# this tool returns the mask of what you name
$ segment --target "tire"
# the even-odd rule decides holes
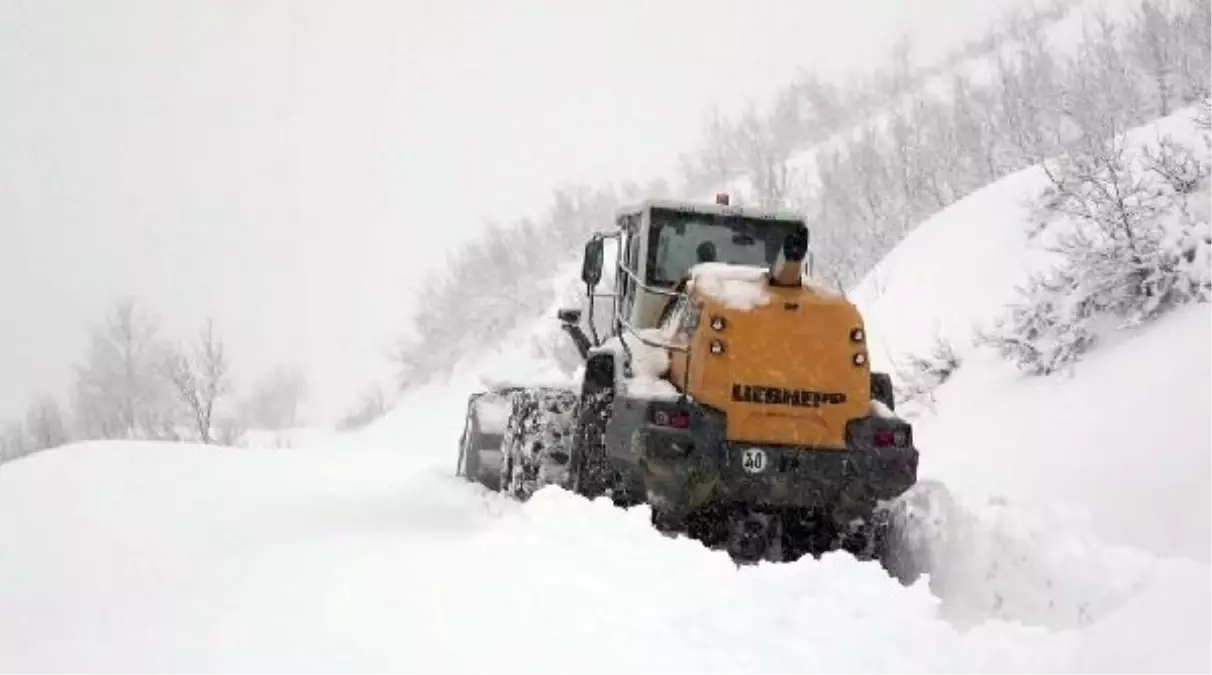
[[[614,363],[612,354],[598,354],[591,358],[587,365],[577,410],[577,421],[569,467],[570,475],[570,486],[573,492],[589,499],[593,499],[606,493],[613,483],[613,476],[607,461],[605,443],[606,428],[614,399]]]
[[[505,431],[502,447],[501,490],[523,501],[528,499],[541,488],[551,484],[568,487],[568,467],[570,458],[578,397],[575,392],[565,389],[544,387],[517,391],[512,397],[512,410]]]

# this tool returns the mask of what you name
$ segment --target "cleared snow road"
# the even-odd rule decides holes
[[[989,620],[965,629],[947,620],[926,585],[904,589],[874,567],[841,555],[789,565],[736,569],[724,555],[652,532],[642,508],[627,513],[550,488],[523,507],[451,478],[449,469],[399,449],[350,445],[311,449],[241,450],[153,444],[92,444],[62,448],[0,466],[0,669],[7,671],[455,671],[604,672],[1048,670],[1086,664],[1101,651],[1074,634]],[[1134,663],[1155,668],[1174,653]]]

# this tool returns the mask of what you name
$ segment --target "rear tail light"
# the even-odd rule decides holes
[[[909,444],[908,432],[903,429],[882,428],[875,430],[874,439],[874,443],[876,447],[907,447]]]
[[[688,412],[681,410],[656,410],[653,415],[653,422],[659,426],[681,429],[685,429],[689,427],[690,423],[690,416]]]

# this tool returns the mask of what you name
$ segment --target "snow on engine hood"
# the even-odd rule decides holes
[[[712,262],[695,265],[689,270],[690,284],[710,297],[733,309],[746,310],[769,303],[768,282],[768,272],[764,268]]]
[[[707,295],[732,309],[746,310],[767,304],[770,300],[768,289],[769,272],[767,268],[716,262],[695,264],[689,271],[690,283]],[[801,286],[812,289],[819,294],[834,297],[843,297],[843,293],[820,280],[813,279],[807,275],[801,275]]]

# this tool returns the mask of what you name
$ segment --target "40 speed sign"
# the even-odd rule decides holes
[[[742,467],[747,473],[754,474],[761,473],[767,468],[768,462],[767,452],[760,448],[746,448],[742,453],[741,461]]]

